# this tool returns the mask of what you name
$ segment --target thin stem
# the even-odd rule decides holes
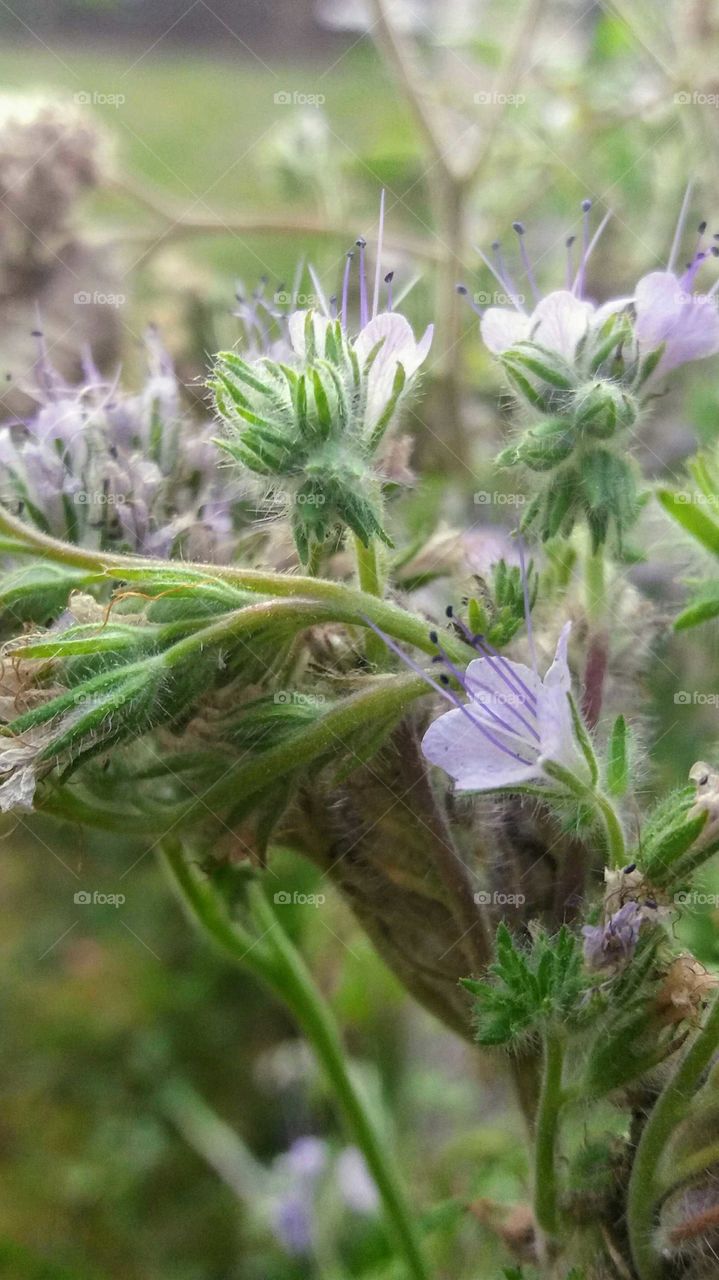
[[[556,1236],[558,1227],[556,1172],[556,1147],[562,1098],[562,1073],[564,1053],[563,1040],[559,1032],[549,1029],[545,1034],[542,1084],[536,1120],[534,1174],[534,1212],[537,1223],[548,1236]]]
[[[640,1280],[659,1280],[663,1272],[662,1259],[653,1244],[655,1207],[661,1190],[658,1168],[666,1147],[676,1126],[686,1114],[687,1101],[695,1090],[698,1081],[716,1051],[719,1040],[719,997],[717,995],[702,1028],[685,1051],[673,1075],[659,1096],[649,1116],[635,1154],[628,1192],[627,1217],[632,1256]]]
[[[601,791],[588,785],[566,768],[550,760],[544,760],[541,767],[548,776],[561,783],[577,798],[592,805],[604,828],[607,842],[610,865],[614,867],[623,867],[626,863],[626,843],[620,819],[610,798]]]
[[[372,539],[367,546],[355,535],[354,541],[359,583],[362,590],[367,593],[381,598],[383,594],[375,543]]]
[[[618,815],[610,799],[601,791],[591,792],[595,806],[604,826],[608,845],[610,866],[614,868],[620,868],[626,865],[626,844],[623,829]]]
[[[283,971],[279,994],[289,1004],[324,1068],[353,1139],[361,1149],[382,1199],[386,1213],[410,1274],[418,1280],[429,1280],[420,1250],[414,1221],[390,1153],[383,1141],[370,1110],[349,1070],[337,1024],[329,1007],[316,987],[302,957],[281,927],[259,884],[253,884],[249,891],[252,910],[257,922],[272,940]]]
[[[376,542],[372,539],[366,546],[355,534],[354,541],[356,563],[360,588],[366,593],[379,598],[383,597],[383,592],[377,554]],[[387,668],[388,650],[382,639],[374,631],[369,631],[365,643],[365,651],[368,661],[379,669]]]
[[[283,931],[259,884],[249,885],[248,894],[252,915],[262,933],[259,939],[253,939],[245,929],[229,917],[223,904],[210,885],[192,869],[185,858],[179,840],[166,840],[163,846],[164,859],[187,909],[215,945],[261,978],[290,1009],[311,1045],[332,1089],[352,1139],[362,1152],[375,1182],[408,1273],[415,1280],[429,1280],[421,1254],[414,1222],[391,1157],[347,1064],[338,1027],[331,1011],[315,984],[300,954]]]

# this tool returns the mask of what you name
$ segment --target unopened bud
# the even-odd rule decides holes
[[[611,437],[617,430],[633,426],[637,419],[638,407],[633,397],[618,384],[607,380],[598,380],[582,387],[576,392],[575,422],[578,430],[592,436],[603,439]]]

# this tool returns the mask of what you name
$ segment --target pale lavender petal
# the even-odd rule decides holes
[[[521,751],[523,759],[516,758],[516,741],[493,728],[492,732],[506,743],[508,750],[515,752],[515,758],[488,739],[479,727],[475,727],[460,708],[449,711],[438,717],[427,729],[421,744],[423,753],[428,760],[448,773],[454,780],[458,791],[481,791],[519,784],[541,776],[538,766],[532,759],[530,746],[522,742]]]
[[[557,353],[571,362],[574,358],[578,343],[585,334],[594,311],[593,304],[582,300],[568,290],[559,290],[548,295],[537,306],[531,318],[531,340]]]
[[[379,342],[382,344],[374,358],[367,377],[366,421],[370,427],[380,419],[391,397],[398,364],[402,365],[408,382],[413,378],[427,354],[432,338],[431,326],[425,333],[419,343],[415,339],[411,326],[404,316],[395,312],[386,312],[378,315],[362,328],[353,345],[361,368]]]
[[[642,278],[637,285],[635,300],[635,332],[637,340],[647,352],[666,344],[659,368],[664,372],[690,361],[711,356],[719,351],[719,315],[715,301],[707,296],[689,294],[672,272],[654,272]]]
[[[492,354],[500,355],[519,342],[527,339],[530,335],[531,323],[530,317],[516,310],[505,308],[489,308],[481,319],[480,326],[481,337],[486,347]]]

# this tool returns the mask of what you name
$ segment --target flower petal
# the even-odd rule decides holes
[[[481,337],[488,350],[495,355],[500,355],[517,343],[529,337],[531,321],[530,317],[519,311],[507,308],[489,308],[481,319],[480,326]]]
[[[585,334],[594,311],[592,304],[579,298],[568,290],[560,290],[547,295],[537,306],[531,319],[531,340],[561,355],[570,362],[574,359],[578,343]]]
[[[366,422],[371,427],[379,420],[391,397],[395,375],[399,364],[403,366],[407,382],[414,376],[428,353],[433,333],[432,325],[427,328],[420,342],[416,342],[411,326],[404,316],[398,313],[385,312],[377,315],[361,330],[354,342],[354,346],[361,368],[378,343],[382,343],[372,363],[367,379]]]
[[[695,295],[688,292],[672,272],[653,272],[638,281],[635,298],[635,333],[638,341],[648,352],[666,344],[659,368],[665,372],[684,363],[713,355],[719,351],[719,313],[714,300],[704,295]]]
[[[536,763],[515,759],[490,741],[480,729],[475,727],[463,711],[457,708],[440,715],[427,729],[421,744],[423,753],[430,762],[440,767],[454,779],[458,791],[482,791],[518,784],[541,776]]]

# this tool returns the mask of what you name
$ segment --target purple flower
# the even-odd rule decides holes
[[[197,549],[202,560],[230,559],[234,545],[233,505],[244,495],[239,482],[220,470],[218,450],[212,439],[214,424],[192,422],[182,411],[179,386],[170,360],[153,329],[147,335],[148,377],[139,394],[127,395],[101,376],[89,355],[84,358],[84,380],[77,386],[68,385],[51,366],[41,337],[36,370],[38,412],[24,423],[0,428],[0,500],[56,536],[93,547],[120,546],[140,554],[191,555]]]
[[[718,254],[717,246],[705,244],[706,222],[699,225],[699,241],[683,273],[677,273],[674,268],[684,229],[690,192],[686,193],[666,270],[651,272],[640,279],[632,295],[597,306],[583,297],[587,263],[607,220],[608,214],[590,240],[588,224],[590,201],[583,201],[584,223],[583,248],[577,272],[573,272],[572,251],[574,236],[567,241],[568,266],[566,287],[540,298],[524,243],[524,228],[519,222],[513,225],[519,236],[524,273],[534,296],[534,307],[529,311],[504,261],[498,241],[494,243],[494,262],[481,255],[513,305],[509,307],[491,307],[482,315],[480,329],[486,347],[499,356],[521,341],[532,341],[572,363],[579,344],[590,329],[596,333],[610,316],[624,310],[632,315],[637,353],[640,357],[664,348],[652,381],[682,364],[719,353],[719,314],[715,297],[719,281],[706,293],[695,292],[695,279],[701,267]]]
[[[484,343],[492,354],[501,355],[519,342],[532,341],[572,363],[578,346],[590,327],[601,325],[610,314],[626,307],[628,299],[617,300],[598,308],[583,296],[587,263],[610,217],[608,212],[591,238],[589,220],[591,201],[585,200],[582,205],[583,219],[583,246],[576,271],[573,258],[574,235],[567,240],[567,271],[566,286],[541,298],[525,245],[523,224],[515,222],[513,227],[518,236],[524,274],[533,295],[533,307],[528,311],[525,301],[506,265],[499,242],[493,244],[494,263],[483,254],[482,258],[512,305],[491,307],[481,314],[480,330]],[[466,288],[462,285],[459,291],[466,293]]]
[[[482,792],[547,780],[546,761],[559,765],[584,782],[589,783],[588,765],[575,737],[571,704],[571,678],[567,660],[567,645],[571,622],[563,627],[557,645],[554,660],[542,679],[534,669],[492,651],[485,645],[485,656],[470,663],[464,675],[452,666],[451,672],[462,688],[467,700],[464,704],[445,687],[436,686],[454,706],[431,724],[422,741],[424,757],[450,774],[460,792]]]
[[[718,280],[706,294],[694,292],[695,280],[702,266],[719,254],[716,245],[707,245],[705,239],[707,224],[703,220],[698,227],[698,240],[691,258],[682,274],[676,274],[675,266],[684,233],[692,189],[688,186],[682,205],[666,270],[653,272],[645,276],[638,282],[633,299],[635,336],[640,348],[646,353],[665,347],[654,378],[684,363],[712,355],[719,351],[719,316],[714,295],[719,287]]]
[[[381,264],[384,216],[384,192],[382,192],[380,212],[375,273],[371,300],[365,257],[366,241],[361,237],[356,243],[359,253],[359,327],[356,331],[349,316],[349,290],[354,250],[347,255],[340,302],[335,298],[326,299],[315,274],[311,272],[321,310],[310,312],[303,310],[292,312],[287,322],[289,340],[295,356],[302,360],[306,358],[306,323],[310,314],[315,351],[324,352],[327,329],[332,320],[339,318],[363,372],[365,425],[371,433],[381,420],[392,397],[397,372],[401,365],[405,380],[402,395],[406,394],[420,367],[427,357],[433,337],[433,326],[429,325],[419,340],[415,339],[411,326],[404,316],[392,309],[392,273],[383,276]],[[380,283],[383,278],[387,288],[387,310],[380,310]]]
[[[638,902],[631,900],[622,905],[603,925],[583,927],[585,961],[589,968],[599,970],[613,967],[630,959],[637,945],[641,928],[646,918],[642,908]]]
[[[634,331],[639,347],[648,353],[664,346],[663,352],[654,377],[664,374],[682,364],[716,354],[719,350],[719,315],[713,290],[706,294],[693,294],[690,277],[693,271],[690,267],[681,278],[670,271],[659,271],[648,274],[637,283],[634,299],[635,320]]]

